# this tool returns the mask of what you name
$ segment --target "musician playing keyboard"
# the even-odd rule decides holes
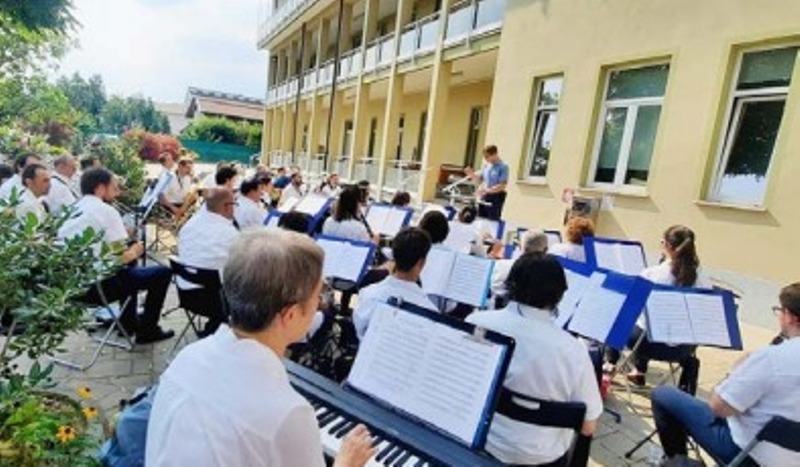
[[[162,376],[149,421],[146,454],[146,466],[325,466],[319,428],[313,406],[292,388],[281,360],[287,346],[305,336],[317,309],[322,285],[323,252],[309,237],[292,232],[270,229],[245,232],[232,246],[229,259],[224,268],[224,286],[230,313],[230,327],[223,325],[214,335],[190,345],[183,349]],[[363,425],[352,423],[344,430],[334,465],[345,466],[362,466],[375,454],[369,432]]]

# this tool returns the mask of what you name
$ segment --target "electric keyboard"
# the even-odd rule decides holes
[[[327,456],[335,457],[345,436],[358,424],[364,424],[369,430],[375,441],[376,454],[366,465],[373,466],[409,467],[450,465],[457,466],[499,466],[504,464],[483,452],[475,451],[433,429],[380,405],[366,397],[345,389],[333,382],[296,363],[284,360],[292,386],[310,402],[315,411],[319,425],[323,449]]]

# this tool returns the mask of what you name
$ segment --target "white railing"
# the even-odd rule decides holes
[[[373,42],[368,45],[365,54],[364,67],[364,71],[370,71],[374,70],[377,65],[380,51],[380,42]]]
[[[334,66],[335,66],[334,59],[330,59],[321,65],[319,72],[318,81],[318,86],[320,87],[327,86],[331,84],[333,80]]]
[[[306,9],[319,0],[289,0],[279,7],[259,25],[258,32],[258,42],[262,43],[268,39],[280,29],[291,23],[295,19]]]
[[[360,49],[354,49],[342,55],[340,59],[340,66],[338,80],[341,81],[356,77],[361,72],[361,57],[362,57]]]
[[[349,179],[349,164],[350,160],[347,155],[342,155],[335,158],[332,162],[332,168],[331,172],[339,174],[340,178],[345,180]]]
[[[381,39],[380,44],[380,50],[378,64],[380,66],[389,66],[395,57],[395,39],[393,34],[390,34]]]
[[[316,154],[311,158],[308,170],[310,174],[318,175],[324,173],[324,164],[325,154]]]
[[[291,99],[295,96],[298,90],[299,80],[298,78],[292,78],[288,83],[288,93],[287,98]]]
[[[297,154],[295,160],[295,164],[300,168],[302,172],[307,172],[308,170],[310,160],[308,154],[304,152]]]
[[[316,88],[317,76],[317,69],[311,69],[306,72],[303,77],[303,81],[302,92],[307,93],[312,92]]]
[[[395,56],[395,43],[394,34],[389,34],[374,40],[368,44],[365,54],[364,69],[365,72],[372,71],[379,67],[389,66]]]
[[[502,26],[506,8],[507,0],[473,0],[459,3],[452,7],[449,13],[445,36],[445,44],[450,44],[467,39],[472,36],[485,34],[499,30]]]
[[[428,16],[406,26],[401,34],[398,55],[398,59],[405,59],[415,55],[423,54],[435,50],[437,43],[439,26],[440,22],[438,13]]]
[[[362,158],[355,163],[353,177],[354,181],[366,180],[373,184],[378,184],[379,161],[375,158]]]
[[[391,162],[386,169],[383,187],[396,190],[416,192],[419,184],[419,178],[421,173],[419,163],[403,160],[397,160]]]

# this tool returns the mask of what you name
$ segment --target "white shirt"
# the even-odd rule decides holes
[[[370,241],[370,236],[364,223],[355,219],[351,219],[340,221],[336,221],[334,217],[330,217],[324,222],[322,232],[325,236],[326,235],[353,240],[364,241]]]
[[[217,270],[222,275],[223,269],[229,255],[230,246],[239,235],[239,231],[234,226],[231,220],[206,209],[202,209],[189,219],[179,232],[178,243],[178,250],[180,261],[187,265],[200,268]],[[179,278],[178,286],[183,289],[196,288]]]
[[[331,186],[326,184],[320,191],[321,194],[328,197],[334,197],[338,196],[341,190],[340,186],[332,187]]]
[[[245,196],[239,196],[237,200],[238,204],[235,209],[234,216],[240,228],[243,229],[256,226],[263,226],[263,223],[267,215],[267,211],[261,202],[256,202]]]
[[[40,223],[46,218],[47,212],[40,198],[35,197],[29,189],[23,189],[19,198],[19,203],[16,207],[16,213],[17,217],[24,220],[28,215],[29,213],[33,213]]]
[[[505,284],[506,279],[507,279],[512,267],[516,260],[514,259],[501,259],[495,261],[492,272],[491,285],[491,291],[494,296],[503,296],[508,292]]]
[[[45,197],[45,201],[50,209],[50,214],[56,216],[60,214],[65,208],[73,204],[77,201],[78,197],[77,193],[73,191],[73,180],[53,171],[51,179],[51,186],[49,192]]]
[[[8,199],[10,196],[14,187],[17,189],[17,193],[21,193],[25,187],[22,182],[20,175],[14,174],[1,185],[0,186],[0,199]]]
[[[715,391],[722,399],[741,414],[727,418],[733,441],[740,447],[746,446],[773,416],[779,415],[794,421],[800,421],[800,368],[797,364],[797,359],[800,354],[800,338],[795,337],[780,344],[764,347],[754,352],[743,362],[730,373],[729,377],[718,386]],[[778,466],[800,466],[800,454],[779,447],[769,443],[759,442],[749,455],[761,465]]]
[[[127,240],[128,235],[121,216],[115,208],[94,195],[85,195],[75,203],[76,214],[66,221],[58,231],[58,238],[71,238],[84,232],[87,228],[91,227],[96,231],[103,231],[103,242],[112,243]]]
[[[283,467],[305,466],[322,467],[324,463],[318,425],[312,406],[292,388],[280,359],[271,349],[251,339],[238,339],[227,325],[222,325],[214,335],[189,345],[180,352],[161,377],[148,426],[146,457],[146,466],[212,466]]]
[[[182,204],[191,190],[192,184],[192,178],[190,175],[178,176],[176,172],[173,172],[173,176],[163,192],[164,199],[171,204]]]
[[[301,190],[290,183],[282,190],[279,204],[283,204],[290,199],[299,199],[303,197]]]
[[[359,339],[363,339],[372,316],[379,304],[385,304],[393,297],[400,298],[405,302],[436,312],[439,312],[420,286],[415,283],[399,279],[393,276],[388,276],[382,281],[360,290],[358,296],[358,304],[353,313],[353,322]]]
[[[586,261],[585,249],[584,245],[580,245],[567,242],[558,243],[548,248],[548,253],[557,256],[563,257],[567,259],[585,263]]]
[[[579,341],[555,325],[549,312],[512,302],[503,310],[475,312],[465,321],[514,337],[516,344],[504,384],[506,388],[524,395],[550,401],[583,402],[587,407],[585,420],[596,420],[602,412],[603,407],[594,370],[586,347]],[[537,426],[516,421],[499,414],[495,414],[487,438],[487,451],[505,463],[522,464],[539,464],[551,462],[561,457],[569,447],[574,435],[572,430]]]

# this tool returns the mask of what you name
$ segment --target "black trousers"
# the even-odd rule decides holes
[[[125,307],[121,310],[120,323],[127,331],[139,335],[145,335],[156,331],[160,315],[171,280],[172,273],[169,268],[160,265],[143,267],[138,266],[128,267],[121,270],[114,275],[101,281],[100,285],[107,301],[111,302],[124,300],[131,297]],[[96,287],[92,286],[83,299],[92,304],[103,304]],[[138,297],[138,291],[147,291],[143,314],[137,317]]]
[[[486,194],[482,197],[482,200],[490,205],[479,205],[478,212],[479,217],[483,217],[492,220],[500,220],[502,216],[502,212],[507,194],[506,192],[501,192]]]

